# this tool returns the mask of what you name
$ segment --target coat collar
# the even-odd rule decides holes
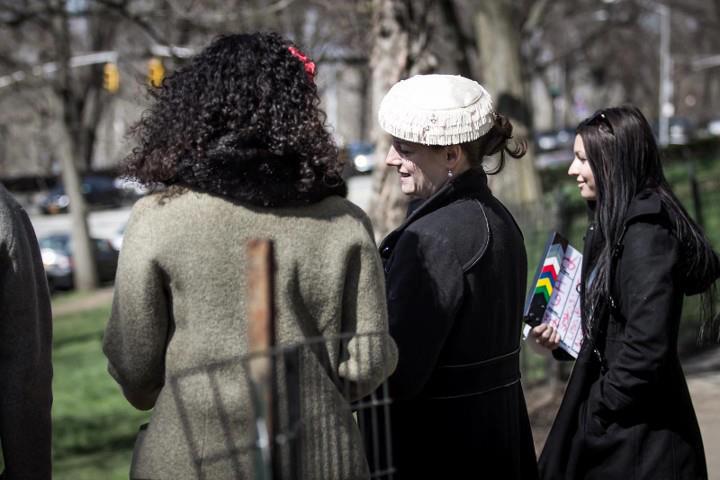
[[[660,214],[662,210],[662,203],[659,195],[654,190],[646,189],[638,193],[631,202],[628,208],[624,223],[627,225],[636,219],[643,216]]]
[[[486,198],[491,195],[487,182],[487,175],[481,170],[472,168],[445,184],[436,192],[428,198],[411,201],[405,221],[382,241],[380,249],[382,253],[389,246],[394,243],[403,231],[411,224],[417,220],[461,198]]]
[[[401,229],[416,220],[460,198],[473,197],[480,195],[486,195],[490,193],[487,183],[487,177],[485,173],[476,169],[470,169],[447,183],[431,196],[424,200],[418,200],[411,202],[406,219],[399,229]]]
[[[626,227],[638,218],[646,216],[657,215],[661,213],[663,208],[660,197],[654,190],[648,189],[643,189],[631,201],[623,222]],[[589,212],[590,223],[585,238],[586,251],[589,242],[591,244],[598,240],[599,234],[597,230],[597,224],[595,223],[594,216],[596,205],[591,205]]]

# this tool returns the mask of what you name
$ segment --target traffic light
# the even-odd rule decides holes
[[[105,63],[103,71],[103,86],[108,92],[112,93],[116,93],[119,88],[119,71],[117,65],[114,63]]]
[[[151,58],[148,62],[148,80],[150,84],[154,87],[160,87],[162,83],[163,79],[165,75],[165,70],[162,63],[160,59],[156,58]]]

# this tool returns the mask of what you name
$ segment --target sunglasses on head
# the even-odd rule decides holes
[[[612,125],[608,119],[604,111],[603,110],[597,112],[588,120],[587,124],[590,125],[601,125],[599,124],[605,125],[608,129],[610,133],[614,135],[614,131]]]

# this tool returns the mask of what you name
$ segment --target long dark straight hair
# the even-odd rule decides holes
[[[594,263],[596,270],[595,277],[584,296],[583,309],[585,313],[587,332],[593,332],[592,326],[597,320],[593,314],[602,310],[600,306],[609,299],[611,288],[610,267],[613,249],[623,231],[628,208],[634,197],[643,190],[650,189],[659,195],[663,206],[669,217],[673,233],[681,245],[683,258],[683,269],[689,278],[709,279],[709,283],[699,287],[703,292],[701,313],[702,317],[701,338],[720,339],[714,308],[715,293],[712,281],[718,276],[718,258],[703,231],[690,216],[675,195],[664,175],[658,149],[650,126],[639,109],[630,105],[601,109],[577,127],[577,134],[582,138],[587,158],[595,180],[596,194],[594,209],[594,218],[602,243]]]

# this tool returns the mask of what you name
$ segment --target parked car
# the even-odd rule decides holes
[[[352,142],[347,145],[343,152],[346,157],[345,176],[349,176],[361,174],[370,174],[376,165],[376,156],[374,144],[366,142]]]
[[[135,180],[130,179],[126,177],[119,177],[114,179],[114,184],[123,194],[126,199],[133,201],[149,193],[150,189],[146,186]]]
[[[572,149],[575,138],[575,130],[572,128],[564,128],[560,129],[536,132],[534,138],[536,148],[536,152],[540,153],[554,151],[564,149]]]
[[[115,233],[109,240],[111,244],[115,250],[120,251],[122,246],[125,231],[127,224],[123,224]]]
[[[563,128],[561,129],[537,132],[534,134],[535,152],[535,164],[537,168],[542,169],[555,167],[561,165],[568,165],[572,161],[573,153],[573,146],[575,138],[575,130],[572,128]]]
[[[689,143],[695,139],[696,135],[696,129],[694,123],[687,117],[673,116],[668,118],[667,136],[668,134],[667,142],[671,145],[684,145]],[[652,124],[652,128],[658,140],[660,140],[659,120],[655,119]]]
[[[668,127],[669,143],[675,145],[684,145],[690,143],[694,136],[694,130],[695,128],[693,123],[689,118],[675,116],[670,118]]]
[[[717,117],[712,119],[708,121],[705,128],[708,134],[712,136],[720,136],[720,117]]]
[[[72,239],[69,234],[61,233],[40,238],[38,242],[49,285],[51,291],[58,289],[73,289],[73,276],[74,268]],[[91,238],[94,256],[97,266],[98,279],[102,282],[110,282],[114,281],[118,260],[118,251],[113,248],[109,240],[105,239]]]
[[[123,191],[116,186],[113,178],[102,176],[87,176],[82,178],[81,189],[84,198],[89,206],[96,206],[117,207],[122,205],[125,199],[125,195]],[[62,182],[50,190],[47,195],[40,200],[39,206],[42,213],[51,214],[67,212],[70,204],[70,199],[66,192]]]

